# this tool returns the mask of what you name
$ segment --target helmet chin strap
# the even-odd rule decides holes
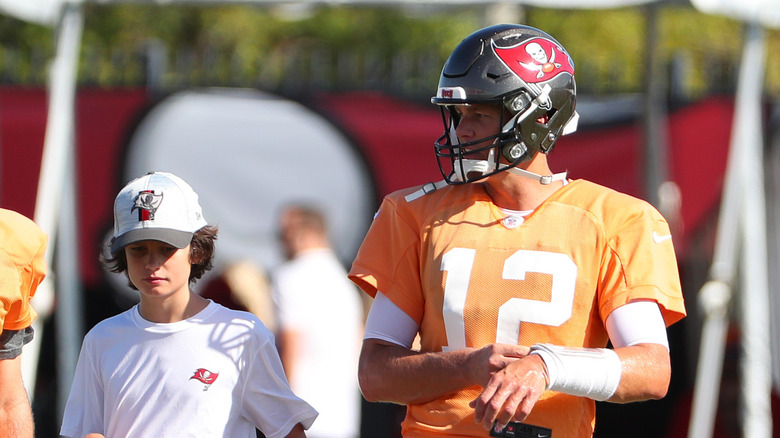
[[[480,175],[484,175],[494,171],[495,169],[495,153],[493,149],[491,149],[486,160],[463,159],[455,161],[453,170],[454,178],[451,178],[455,181],[466,181],[469,173],[479,173]],[[459,144],[459,140],[453,131],[451,134],[453,145]]]
[[[533,179],[537,181],[541,184],[546,185],[550,184],[555,181],[559,181],[567,179],[567,171],[550,175],[541,175],[516,167],[511,167],[508,171],[519,175]]]
[[[466,159],[455,162],[455,167],[453,171],[455,181],[465,181],[467,177],[470,173],[477,173],[481,175],[484,175],[494,171],[495,167],[494,162],[490,160],[494,152],[491,149],[488,160],[474,160]]]
[[[459,181],[465,180],[469,173],[478,173],[482,175],[492,172],[496,169],[494,158],[494,150],[490,149],[487,160],[462,160],[456,163],[454,171],[454,180]],[[540,175],[530,171],[516,167],[512,167],[506,166],[508,171],[537,181],[541,184],[546,185],[550,184],[555,181],[565,180],[567,177],[567,171],[550,175]]]

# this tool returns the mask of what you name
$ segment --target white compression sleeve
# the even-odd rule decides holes
[[[537,344],[531,347],[531,353],[539,355],[544,361],[548,371],[549,382],[548,389],[602,401],[610,398],[616,391],[620,381],[622,370],[620,359],[614,351],[609,349],[600,349],[572,348],[547,344]],[[607,331],[615,348],[625,347],[643,343],[654,343],[664,345],[668,350],[668,340],[664,321],[657,303],[645,300],[632,302],[618,308],[609,315],[606,322]]]
[[[531,347],[531,354],[538,354],[543,360],[547,368],[549,380],[547,389],[577,396],[585,397],[600,401],[609,399],[617,389],[621,378],[622,366],[619,358],[613,350],[602,348],[574,348],[545,344],[536,344]]]
[[[376,295],[368,314],[365,330],[364,339],[379,339],[409,348],[411,347],[419,328],[418,324],[409,316],[381,292],[377,291]]]
[[[665,323],[658,304],[653,301],[633,301],[614,310],[606,319],[606,328],[613,346],[617,348],[635,345],[641,343],[652,343],[664,345],[668,350],[669,346]]]

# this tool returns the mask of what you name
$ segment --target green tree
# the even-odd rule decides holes
[[[161,80],[168,87],[199,85],[256,86],[277,90],[291,83],[334,89],[355,88],[380,88],[405,93],[430,92],[449,53],[461,39],[484,24],[484,6],[469,5],[410,9],[398,6],[354,6],[334,5],[262,6],[242,4],[206,6],[86,3],[80,77],[83,83],[107,86],[144,84],[145,74],[142,54],[150,47],[164,47],[168,67]],[[644,6],[599,10],[525,8],[524,22],[543,29],[556,37],[570,52],[577,66],[578,85],[582,93],[642,92],[644,84],[647,24]],[[717,90],[731,90],[742,45],[742,24],[729,18],[704,15],[687,6],[676,4],[659,7],[659,49],[665,62],[684,67],[679,78],[693,98]],[[53,30],[0,15],[0,78],[6,82],[37,84],[45,82],[45,69],[53,49]],[[780,61],[767,57],[766,89],[775,95],[780,89]],[[780,44],[780,31],[770,31],[768,53],[774,53]]]

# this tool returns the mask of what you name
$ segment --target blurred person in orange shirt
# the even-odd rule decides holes
[[[30,402],[22,379],[21,366],[21,357],[23,346],[31,341],[34,335],[32,324],[37,315],[29,303],[47,272],[45,256],[48,237],[37,224],[19,213],[5,209],[0,209],[0,381],[3,385],[0,389],[0,430],[5,438],[32,438],[34,434],[34,426]]]

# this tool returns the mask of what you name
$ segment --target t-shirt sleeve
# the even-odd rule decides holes
[[[305,429],[311,427],[318,414],[316,410],[293,393],[288,382],[271,334],[264,331],[257,336],[257,351],[251,364],[250,372],[246,374],[246,378],[243,402],[245,414],[253,423],[267,438],[277,438],[284,437],[297,423],[301,423]]]
[[[67,437],[80,438],[89,433],[107,433],[104,429],[104,393],[95,362],[93,350],[90,345],[90,338],[87,334],[81,349],[69,395],[64,412],[60,434]]]

